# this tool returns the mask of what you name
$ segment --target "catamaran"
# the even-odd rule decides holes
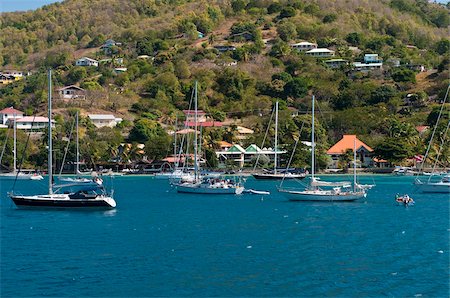
[[[266,171],[262,173],[256,173],[252,174],[255,179],[277,180],[284,179],[302,179],[306,177],[306,173],[295,173],[288,170],[281,170],[277,169],[278,159],[278,104],[278,100],[275,105],[275,125],[274,148],[274,169],[271,171]]]
[[[315,99],[313,95],[312,100],[312,117],[311,152],[312,150],[311,159],[311,180],[309,185],[306,189],[302,190],[290,188],[279,188],[278,191],[284,194],[292,201],[325,201],[329,202],[338,201],[354,201],[366,197],[366,193],[364,189],[357,186],[356,175],[356,148],[354,148],[354,175],[353,188],[351,183],[347,182],[333,182],[321,181],[319,178],[315,177],[315,136],[314,111]],[[354,147],[356,147],[356,137],[355,139]],[[330,189],[324,189],[324,187],[332,188]]]
[[[194,179],[191,181],[181,181],[174,184],[178,192],[183,193],[208,194],[240,194],[244,191],[244,187],[239,184],[241,183],[235,183],[229,179],[225,179],[202,177],[200,175],[200,168],[198,160],[198,138],[197,133],[195,133],[194,148]],[[195,123],[195,132],[197,132],[198,124],[198,115],[197,100],[198,102],[197,82],[195,82],[195,93],[194,97],[195,115],[194,121]]]
[[[116,207],[116,203],[112,196],[108,195],[103,187],[90,187],[85,189],[81,189],[75,192],[69,193],[58,193],[58,191],[54,191],[53,184],[52,155],[52,128],[51,124],[52,114],[51,70],[49,70],[48,75],[48,128],[48,193],[46,194],[28,196],[15,194],[13,191],[8,194],[9,196],[17,207],[38,207],[53,208],[57,207],[67,208],[80,207],[84,208],[89,207],[93,207],[112,208]]]

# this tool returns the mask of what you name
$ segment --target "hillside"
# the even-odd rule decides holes
[[[144,143],[164,139],[162,143],[170,147],[165,129],[170,130],[176,119],[183,117],[181,110],[189,108],[189,100],[194,80],[199,82],[200,107],[214,120],[249,126],[256,133],[243,143],[261,142],[273,104],[277,99],[281,104],[281,142],[289,151],[305,118],[302,114],[310,109],[310,95],[315,94],[319,104],[323,134],[319,138],[324,149],[346,133],[355,133],[374,148],[381,144],[400,142],[406,149],[391,157],[381,151],[379,156],[394,162],[401,162],[406,158],[423,151],[427,138],[419,135],[414,126],[432,124],[433,109],[444,96],[449,79],[448,64],[449,45],[447,28],[449,24],[447,7],[423,0],[281,1],[234,1],[67,0],[33,11],[2,14],[0,45],[0,62],[2,70],[32,71],[32,75],[0,87],[0,108],[14,106],[30,114],[45,114],[46,90],[45,68],[55,68],[54,81],[56,88],[73,85],[83,88],[86,93],[84,101],[67,100],[55,102],[58,114],[68,116],[75,108],[81,110],[83,115],[90,113],[112,113],[127,120],[109,133],[89,136],[92,144],[101,141],[112,147],[124,141]],[[221,129],[207,129],[205,133],[210,140],[209,147],[215,148],[219,140],[236,141],[231,125]],[[292,46],[301,41],[308,42],[335,55],[319,57]],[[83,57],[97,59],[99,66],[75,66],[75,61]],[[169,148],[158,148],[159,152],[146,152],[152,159],[163,157]],[[307,159],[300,155],[293,161],[299,166],[305,166]],[[366,54],[371,54],[377,60],[365,62]],[[106,155],[98,156],[98,161],[111,159]],[[378,68],[371,62],[382,63],[382,69]],[[302,132],[301,138],[307,139],[307,132]],[[320,166],[326,166],[325,156]],[[105,45],[110,38],[113,43]]]

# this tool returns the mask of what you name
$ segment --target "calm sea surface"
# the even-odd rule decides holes
[[[418,194],[412,185],[413,177],[362,176],[361,183],[376,183],[377,187],[370,191],[366,201],[349,203],[332,203],[290,202],[276,192],[276,182],[258,181],[248,178],[246,188],[271,191],[271,195],[263,198],[259,195],[221,196],[189,195],[176,193],[165,180],[156,180],[151,177],[118,177],[113,180],[118,207],[114,210],[103,211],[47,210],[17,210],[6,196],[12,182],[0,181],[1,201],[1,297],[37,296],[96,296],[113,297],[172,296],[283,296],[310,297],[332,296],[343,297],[449,297],[449,194]],[[15,190],[25,193],[41,193],[46,191],[46,183],[41,181],[19,181]],[[395,193],[409,193],[416,201],[416,205],[408,208],[394,205]],[[343,177],[330,177],[335,180]]]

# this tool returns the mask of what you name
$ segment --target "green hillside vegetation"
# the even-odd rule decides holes
[[[296,139],[309,140],[310,121],[308,117],[312,93],[318,101],[318,120],[319,167],[324,168],[328,162],[324,152],[344,134],[354,134],[375,149],[378,156],[396,164],[425,151],[430,131],[421,136],[414,127],[420,125],[434,125],[436,109],[444,97],[449,81],[448,7],[423,0],[272,1],[264,0],[255,1],[111,0],[67,0],[33,11],[2,14],[0,42],[0,63],[3,70],[14,69],[31,71],[33,75],[0,88],[0,108],[13,106],[30,114],[46,114],[46,68],[54,68],[54,84],[59,87],[75,84],[87,90],[87,100],[82,102],[55,102],[58,140],[69,134],[71,117],[78,108],[85,116],[88,112],[111,113],[125,119],[118,127],[95,129],[84,115],[83,154],[89,164],[107,163],[119,155],[122,162],[138,161],[144,155],[135,144],[145,142],[145,153],[151,160],[159,159],[172,152],[172,142],[167,132],[183,120],[183,108],[188,110],[194,82],[199,83],[199,106],[214,120],[233,124],[224,128],[205,128],[203,140],[211,166],[216,164],[212,150],[218,148],[218,141],[236,142],[236,124],[255,129],[255,134],[243,142],[245,146],[252,143],[261,144],[274,103],[280,101],[280,143],[291,151]],[[352,62],[363,61],[364,54],[376,53],[384,60],[383,70],[356,72],[348,65],[330,69],[324,62],[326,58],[316,58],[294,49],[289,44],[307,40],[335,51],[336,57]],[[29,166],[43,167],[45,160],[44,144],[33,141],[25,159]],[[309,150],[301,147],[293,159],[294,166],[307,166]],[[75,66],[75,60],[84,56],[99,60],[99,67]],[[100,48],[108,38],[120,43],[106,49]],[[450,149],[448,145],[441,154],[446,162],[450,163]],[[133,143],[132,147],[122,152],[116,150],[124,142]],[[444,138],[445,125],[438,129],[439,138]],[[222,53],[217,46],[227,46],[231,49]],[[438,155],[438,147],[433,147],[431,157]],[[11,155],[3,163],[8,167],[11,163]],[[394,67],[393,59],[400,61],[400,67]],[[419,73],[420,64],[429,71]],[[65,143],[59,140],[56,146],[64,147]],[[115,71],[119,66],[127,71]],[[6,130],[0,136],[3,141]]]

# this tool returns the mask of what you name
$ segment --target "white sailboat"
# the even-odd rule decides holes
[[[286,170],[280,171],[277,169],[278,163],[278,154],[277,156],[278,150],[278,108],[279,104],[276,100],[275,111],[275,125],[274,148],[274,167],[273,171],[268,171],[261,173],[256,173],[252,174],[255,179],[275,180],[288,179],[302,179],[306,177],[306,173],[293,173]]]
[[[366,193],[364,189],[357,187],[356,178],[356,151],[354,148],[354,174],[353,189],[351,183],[347,182],[331,182],[321,181],[319,178],[315,177],[315,136],[314,111],[315,99],[313,95],[312,100],[312,127],[311,144],[312,148],[311,161],[311,181],[309,185],[306,189],[302,190],[287,188],[279,188],[278,191],[284,194],[292,201],[324,201],[328,202],[341,201],[354,201],[366,197]],[[328,187],[332,189],[324,189],[321,187]]]
[[[429,175],[427,180],[423,180],[419,178],[415,179],[414,183],[418,190],[425,193],[441,193],[450,194],[450,173],[442,176],[436,170],[437,163],[441,154],[442,148],[444,147],[450,126],[450,121],[449,119],[446,129],[444,133],[444,137],[440,145],[438,154],[435,162],[433,168],[432,173]],[[422,172],[424,163],[428,156],[435,134],[437,128],[449,93],[450,85],[449,85],[443,102],[434,128],[428,146],[420,172]]]
[[[194,148],[194,177],[193,181],[181,181],[174,184],[178,192],[183,193],[208,194],[240,194],[244,191],[244,187],[239,184],[241,183],[234,183],[228,179],[208,178],[201,178],[200,173],[198,158],[198,140],[197,133],[195,133]],[[195,94],[194,98],[195,114],[194,123],[195,121],[195,131],[197,131],[198,125],[197,103],[198,99],[197,90],[197,82],[195,82]]]
[[[29,207],[52,208],[86,208],[91,207],[112,208],[116,207],[116,203],[112,196],[107,195],[104,189],[99,187],[93,188],[88,188],[71,193],[60,193],[54,192],[53,186],[52,151],[52,128],[51,123],[52,113],[51,104],[52,100],[51,83],[51,70],[48,71],[48,119],[48,171],[49,175],[48,184],[48,193],[46,194],[26,196],[27,195],[18,195],[13,192],[8,193],[8,195],[18,208]]]
[[[43,179],[42,175],[35,173],[26,173],[21,171],[17,172],[17,126],[16,121],[17,119],[15,114],[14,113],[13,120],[13,168],[12,172],[6,173],[0,173],[0,179],[3,180],[12,180],[16,179],[23,180],[29,179],[30,180],[41,180]],[[5,140],[5,144],[6,146],[6,142]]]

